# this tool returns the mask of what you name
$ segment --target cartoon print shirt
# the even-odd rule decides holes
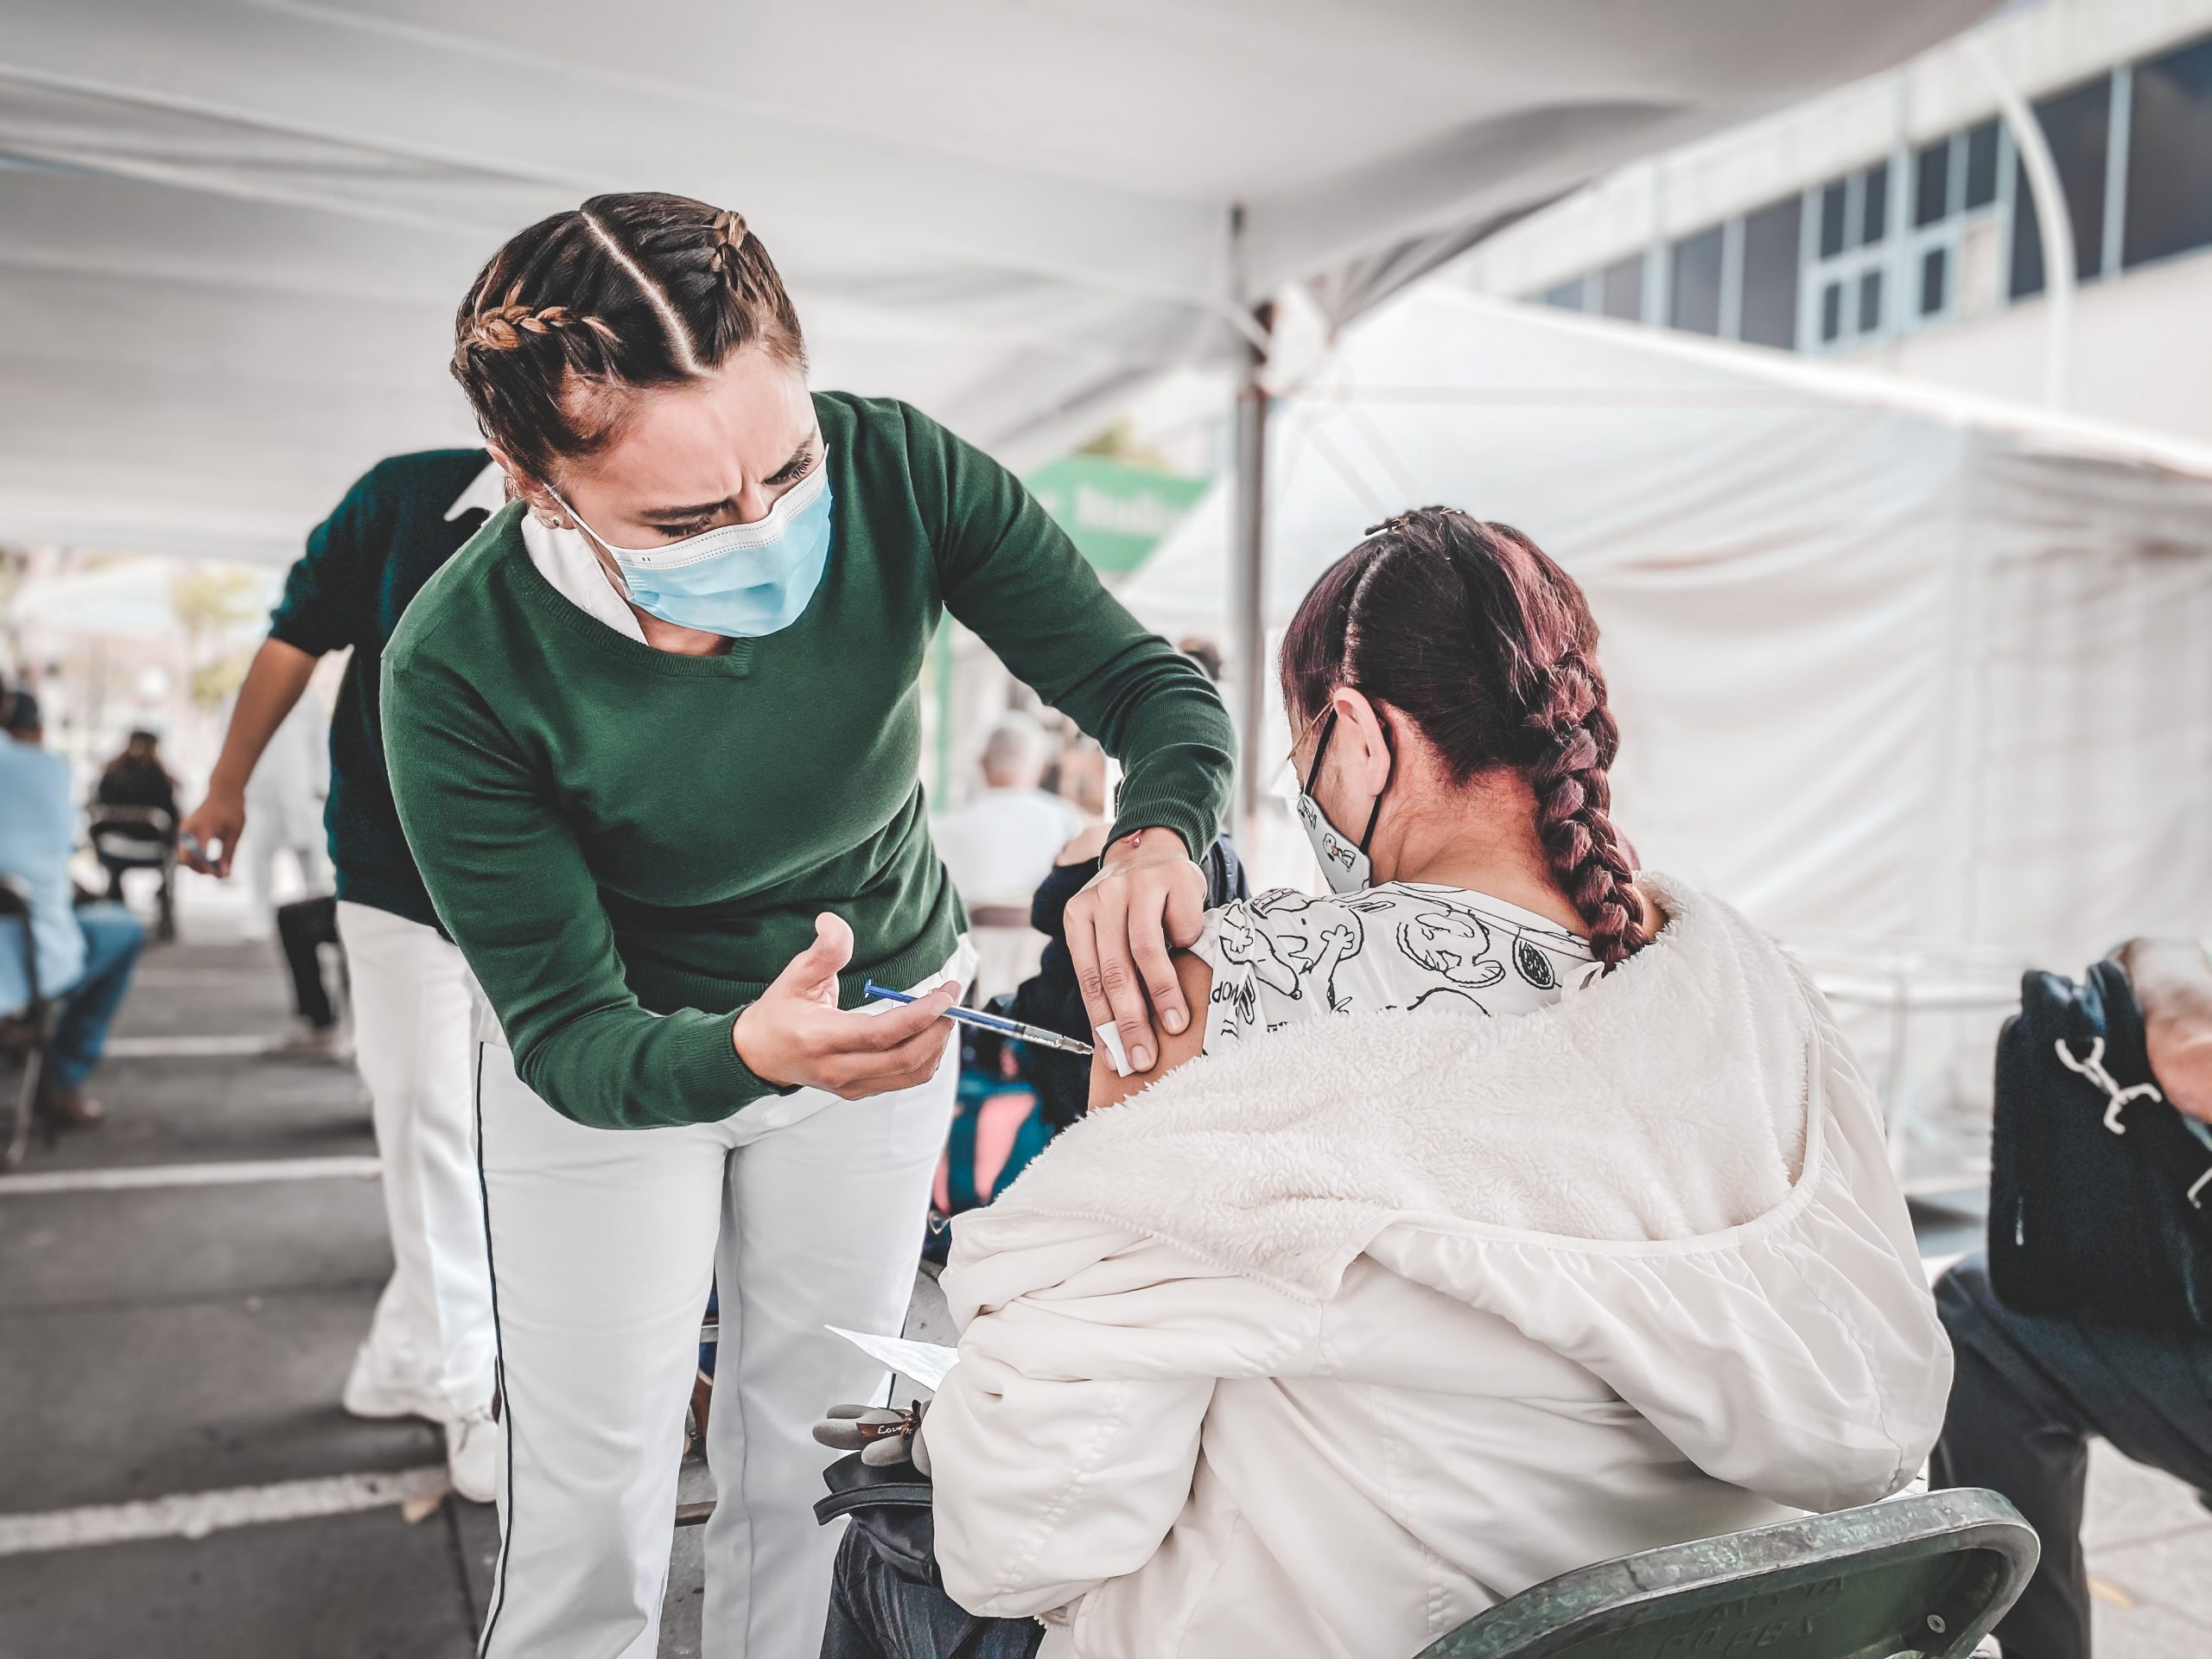
[[[1503,1015],[1535,1011],[1594,979],[1600,968],[1585,939],[1525,909],[1478,892],[1427,884],[1395,881],[1350,894],[1317,897],[1279,888],[1209,912],[1194,951],[1211,968],[1213,982],[1202,1047],[1208,1052],[1254,1033],[1329,1014],[1404,1008]]]

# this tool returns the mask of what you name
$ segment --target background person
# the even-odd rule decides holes
[[[930,835],[967,911],[977,950],[976,990],[985,997],[1014,988],[1035,969],[1045,938],[1029,925],[1030,899],[1052,869],[1059,849],[1084,826],[1081,816],[1068,801],[1039,787],[1049,758],[1049,739],[1035,720],[1015,712],[1003,716],[988,733],[979,763],[984,786],[968,804],[931,820]]]
[[[1166,1041],[1163,1079],[1095,1071],[1093,1112],[1042,1153],[1011,1191],[957,1222],[944,1288],[962,1330],[959,1357],[924,1420],[938,1565],[953,1603],[996,1618],[963,1653],[1410,1655],[1529,1585],[1596,1560],[1880,1498],[1912,1478],[1936,1431],[1948,1363],[1872,1098],[1825,1007],[1771,942],[1725,906],[1655,876],[1635,880],[1607,810],[1617,736],[1583,595],[1564,572],[1511,530],[1431,508],[1389,521],[1319,580],[1285,636],[1281,674],[1306,817],[1332,891],[1320,899],[1282,890],[1213,912],[1180,973],[1201,1024]],[[850,1532],[826,1655],[870,1655],[887,1632],[944,1630]],[[890,1639],[892,1659],[948,1652]]]
[[[2184,1480],[2212,1507],[2212,1332],[2143,1330],[2022,1313],[2007,1307],[1993,1292],[1986,1261],[1978,1255],[1955,1265],[1936,1287],[1937,1306],[1958,1357],[1948,1412],[1929,1467],[1934,1486],[1989,1487],[2008,1497],[2038,1533],[2043,1548],[2034,1575],[1994,1630],[2007,1659],[2088,1659],[2091,1650],[2090,1587],[2081,1538],[2090,1440],[2101,1437],[2128,1458]],[[2167,1102],[2189,1116],[2212,1123],[2212,967],[2198,941],[2134,939],[2120,954],[2141,1012],[2150,1068]]]
[[[678,196],[602,195],[524,230],[495,255],[459,311],[454,369],[523,505],[505,512],[420,594],[385,658],[385,741],[403,818],[442,920],[467,957],[499,1020],[479,1027],[479,1122],[508,1432],[499,1578],[480,1647],[487,1659],[595,1659],[655,1650],[700,1310],[715,1282],[722,1330],[707,1440],[719,1502],[707,1529],[703,1651],[713,1659],[790,1659],[819,1641],[832,1546],[810,1514],[823,1457],[807,1433],[822,1402],[882,1386],[882,1372],[822,1327],[897,1329],[912,1290],[915,1255],[956,1080],[943,1011],[968,971],[957,898],[928,838],[919,780],[918,671],[946,609],[1128,762],[1121,843],[1084,898],[1084,961],[1139,1049],[1156,1043],[1138,987],[1157,975],[1171,1026],[1186,1022],[1167,964],[1168,936],[1195,937],[1204,881],[1189,852],[1211,839],[1231,765],[1227,716],[1204,677],[1108,596],[1065,535],[1010,473],[903,404],[808,391],[800,324],[766,251],[738,215]],[[868,979],[929,993],[914,1006],[859,1012]]]
[[[328,893],[330,880],[324,817],[331,783],[330,724],[313,689],[303,689],[257,759],[244,788],[246,823],[240,837],[257,929],[265,934],[276,921],[275,879],[278,855],[289,853],[297,866],[304,899]]]
[[[143,728],[131,730],[122,750],[105,766],[95,786],[94,804],[156,810],[167,815],[166,823],[139,826],[117,822],[104,831],[101,841],[143,845],[143,854],[130,857],[123,846],[101,845],[96,850],[109,879],[106,898],[119,904],[124,901],[123,877],[125,870],[161,867],[179,817],[175,780],[160,757],[158,734]]]
[[[0,874],[14,877],[29,889],[40,995],[60,1000],[59,1015],[35,1109],[50,1122],[67,1125],[96,1123],[105,1110],[83,1090],[100,1059],[111,1021],[122,1006],[144,938],[143,927],[118,903],[73,906],[74,889],[68,873],[77,822],[67,762],[44,749],[41,713],[35,696],[21,690],[5,698],[0,725]],[[0,944],[0,1015],[15,1013],[29,1004],[29,974],[12,928]]]
[[[289,780],[276,794],[296,817],[309,769],[293,745],[310,728],[296,710],[322,653],[351,648],[328,738],[327,835],[337,883],[336,920],[346,961],[358,1065],[371,1096],[394,1267],[343,1388],[345,1408],[365,1418],[419,1415],[442,1427],[454,1489],[474,1502],[490,1502],[498,1466],[490,1281],[472,1135],[470,975],[460,952],[442,935],[395,809],[383,750],[378,674],[384,648],[418,590],[505,499],[499,474],[482,449],[433,451],[389,458],[365,474],[308,538],[238,696],[206,797],[181,826],[212,857],[183,855],[196,868],[226,877],[265,794],[251,788],[264,754],[281,729],[293,734],[274,759]],[[301,826],[288,821],[273,838],[297,843]]]
[[[1036,721],[1023,715],[1009,714],[995,723],[988,734],[978,764],[984,786],[967,804],[931,818],[931,836],[961,898],[970,906],[1026,905],[1061,849],[1081,827],[1081,817],[1069,802],[1039,787],[1048,761],[1048,737]]]
[[[344,1058],[338,1011],[330,996],[321,954],[323,946],[340,946],[334,896],[323,894],[280,906],[276,913],[276,932],[292,986],[298,1029],[293,1040],[276,1052],[296,1058],[336,1059]]]

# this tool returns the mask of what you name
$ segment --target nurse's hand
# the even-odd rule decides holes
[[[913,1003],[869,1014],[839,1009],[837,975],[851,959],[854,936],[843,919],[826,912],[817,917],[816,942],[795,957],[760,998],[744,1009],[733,1027],[733,1044],[740,1058],[757,1077],[776,1086],[811,1086],[853,1100],[918,1086],[933,1076],[955,1027],[941,1016],[953,1004],[957,988],[949,985]]]
[[[1091,1025],[1118,1027],[1125,1053],[1137,1073],[1151,1072],[1160,1049],[1147,1010],[1156,1013],[1168,1033],[1179,1033],[1190,1025],[1190,1014],[1170,952],[1196,942],[1202,930],[1206,880],[1176,831],[1154,827],[1114,841],[1107,849],[1099,874],[1065,908],[1065,938]]]

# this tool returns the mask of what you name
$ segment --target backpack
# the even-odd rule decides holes
[[[2167,1104],[2149,1070],[2141,1014],[2123,968],[2108,959],[2093,965],[2080,983],[2056,974],[2033,971],[2023,978],[2021,1012],[2006,1021],[1998,1045],[1987,1253],[1991,1283],[1999,1300],[2017,1312],[2148,1330],[2212,1330],[2212,1132]]]

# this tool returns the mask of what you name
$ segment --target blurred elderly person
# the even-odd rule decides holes
[[[1050,739],[1036,721],[1024,714],[1008,713],[991,728],[980,760],[983,788],[964,806],[931,819],[931,838],[969,913],[979,958],[976,986],[982,995],[1010,988],[1035,969],[1044,938],[1028,925],[1032,896],[1052,870],[1058,852],[1084,825],[1071,804],[1039,786],[1050,756]]]
[[[1992,1488],[2010,1499],[2036,1529],[2043,1547],[2034,1575],[1994,1630],[2006,1659],[2089,1659],[2092,1634],[2090,1581],[2082,1540],[2090,1441],[2101,1438],[2130,1459],[2180,1478],[2212,1507],[2212,1332],[2145,1329],[2009,1308],[1995,1294],[1986,1258],[1978,1255],[1955,1265],[1936,1287],[1937,1307],[1957,1356],[1948,1413],[1929,1466],[1933,1485]],[[2187,1118],[2212,1125],[2212,960],[2199,940],[2135,938],[2118,953],[2142,1015],[2145,1055],[2164,1098]]]
[[[18,691],[0,717],[0,874],[18,884],[29,898],[37,988],[41,996],[60,1001],[60,1016],[36,1109],[49,1121],[66,1124],[94,1122],[105,1113],[83,1089],[102,1054],[110,1025],[122,1003],[144,938],[143,927],[119,905],[102,903],[73,909],[68,865],[74,842],[75,814],[67,763],[43,748],[42,716],[34,696]],[[12,937],[0,943],[0,1017],[22,1011],[30,1001],[32,964]]]

